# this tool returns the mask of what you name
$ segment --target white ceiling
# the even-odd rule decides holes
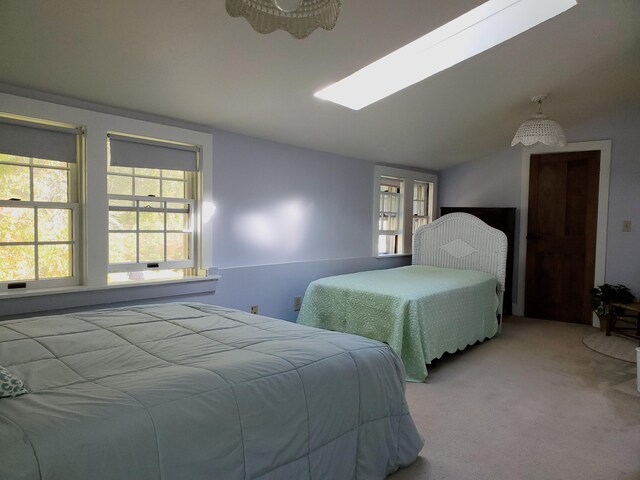
[[[318,30],[305,40],[296,40],[281,30],[265,36],[254,32],[244,19],[228,17],[223,0],[117,0],[101,1],[0,0],[0,79],[2,83],[211,126],[276,141],[374,161],[440,169],[483,156],[508,145],[517,127],[536,109],[527,100],[535,94],[551,92],[543,110],[566,128],[631,103],[640,103],[640,0],[579,0],[579,6],[503,44],[358,112],[313,98],[313,93],[480,4],[483,0],[344,0],[337,26],[331,31]]]

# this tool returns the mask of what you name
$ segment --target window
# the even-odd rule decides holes
[[[398,253],[399,241],[402,231],[401,225],[403,220],[402,199],[401,193],[403,190],[403,179],[388,177],[381,177],[380,182],[380,191],[378,229],[378,254],[391,254]]]
[[[193,275],[196,267],[196,232],[194,228],[196,207],[197,150],[193,147],[183,148],[174,144],[158,141],[150,142],[135,138],[112,134],[109,141],[110,151],[107,180],[109,208],[109,250],[108,283],[155,279],[169,279]],[[148,168],[154,166],[172,167],[168,168]]]
[[[428,202],[429,196],[429,183],[421,181],[415,181],[413,191],[413,216],[412,233],[414,234],[419,227],[429,223],[429,206]]]
[[[374,242],[376,255],[383,255],[411,253],[412,247],[412,236],[419,227],[430,222],[433,217],[435,193],[437,179],[435,175],[404,169],[381,166],[376,166],[375,171],[374,226]]]
[[[96,112],[0,93],[0,270],[0,315],[20,315],[52,308],[45,296],[66,293],[65,304],[70,308],[102,303],[162,298],[171,293],[192,294],[215,291],[217,276],[213,274],[213,220],[215,209],[213,194],[213,137],[211,133]],[[181,283],[180,288],[157,284],[156,280]]]
[[[0,122],[0,208],[0,283],[4,288],[49,287],[79,284],[79,238],[79,208],[77,186],[77,143],[81,132],[77,129],[22,121],[1,117]]]

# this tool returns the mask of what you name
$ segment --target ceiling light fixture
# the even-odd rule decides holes
[[[548,116],[543,114],[541,108],[542,102],[547,98],[546,94],[534,96],[531,101],[538,104],[538,111],[528,120],[523,123],[517,131],[512,141],[511,146],[516,146],[519,142],[526,147],[538,144],[557,147],[564,147],[567,143],[563,129],[558,123],[548,118]]]
[[[326,30],[331,30],[336,24],[341,6],[341,0],[226,0],[226,10],[233,17],[244,17],[257,32],[265,34],[280,29],[288,32],[297,39],[305,38],[315,30],[320,27]]]
[[[362,108],[489,49],[541,23],[562,13],[577,4],[577,0],[490,0],[485,3],[341,80],[315,93],[316,97],[334,102],[355,110]]]

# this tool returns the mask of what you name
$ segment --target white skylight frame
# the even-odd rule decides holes
[[[315,93],[315,97],[327,100],[355,110],[359,110],[373,103],[487,50],[528,30],[564,12],[577,4],[577,0],[490,0],[343,79]]]

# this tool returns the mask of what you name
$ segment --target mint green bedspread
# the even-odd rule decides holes
[[[498,327],[496,315],[498,304],[498,297],[496,293],[497,279],[489,274],[475,271],[448,269],[425,266],[409,266],[392,269],[362,272],[319,279],[309,284],[298,318],[298,323],[330,330],[352,333],[387,343],[400,355],[405,366],[408,381],[422,382],[427,376],[426,364],[442,356],[444,352],[453,353],[467,346],[495,335]]]

